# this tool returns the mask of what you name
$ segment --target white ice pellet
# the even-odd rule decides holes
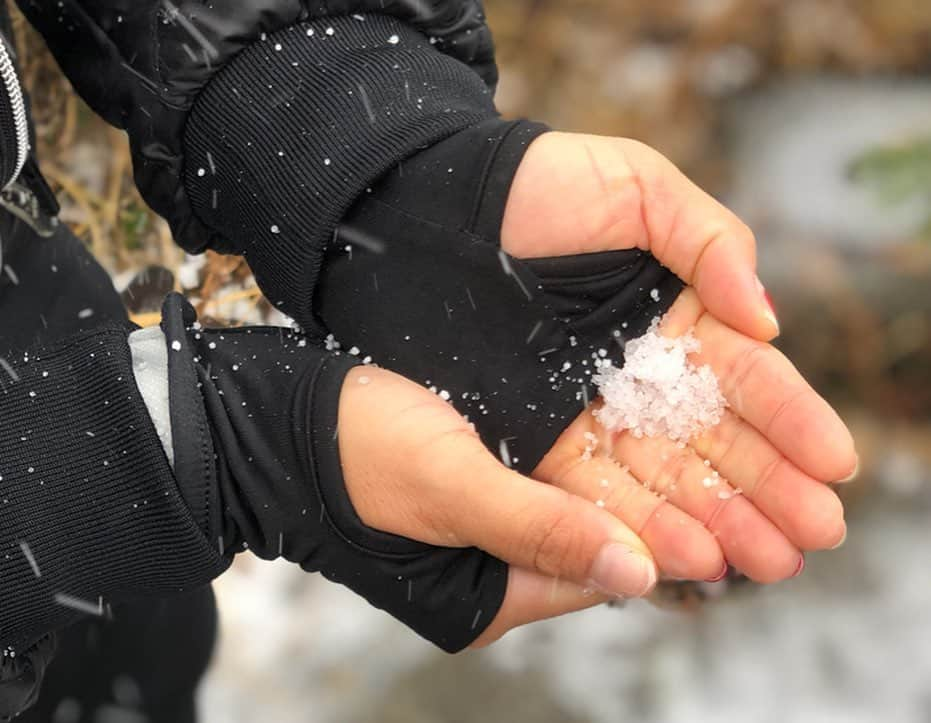
[[[172,342],[171,347],[175,352],[181,351],[182,347],[182,345],[180,341],[176,340]]]
[[[594,378],[605,403],[595,414],[602,425],[612,431],[629,430],[635,438],[665,436],[679,444],[715,426],[720,422],[727,403],[720,390],[716,376],[709,365],[696,366],[688,360],[688,355],[700,352],[701,344],[690,331],[677,339],[659,335],[659,321],[657,317],[643,336],[628,342],[625,348],[625,365],[620,368],[608,365],[602,365]]]

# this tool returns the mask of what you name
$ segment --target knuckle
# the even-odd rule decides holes
[[[665,459],[661,459],[653,486],[654,491],[661,494],[667,494],[674,490],[686,480],[689,468],[695,460],[694,453],[688,449],[681,450],[677,448],[674,452],[664,452]]]
[[[742,388],[758,366],[766,361],[771,356],[770,347],[760,342],[751,342],[734,358],[723,378],[731,380],[732,387],[738,389]]]
[[[574,518],[570,511],[571,503],[567,494],[565,509],[551,511],[536,518],[528,528],[526,543],[527,549],[531,551],[534,568],[546,575],[557,576],[564,574],[577,556],[580,549],[580,534],[573,522]]]

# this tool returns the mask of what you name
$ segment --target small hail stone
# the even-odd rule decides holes
[[[629,430],[634,438],[665,436],[675,442],[679,448],[685,448],[685,441],[718,424],[727,405],[713,371],[708,365],[695,366],[688,356],[701,351],[701,344],[691,330],[680,338],[667,338],[659,334],[660,319],[656,318],[645,335],[626,343],[624,367],[602,366],[593,378],[605,403],[596,413],[599,422],[610,431]]]
[[[200,177],[204,177],[206,174],[206,169],[202,167],[197,169],[197,176]]]
[[[392,45],[397,45],[400,41],[400,37],[397,35],[392,35],[392,36],[388,38],[388,43]]]
[[[651,298],[654,302],[658,302],[660,299],[660,293],[658,289],[657,288],[653,288],[650,293]]]
[[[330,166],[332,163],[331,159],[329,158],[325,158],[323,162],[325,166]]]
[[[171,347],[175,352],[181,351],[182,347],[182,345],[180,341],[176,340],[172,342]]]
[[[279,234],[280,233],[280,229],[278,225],[274,224],[270,227],[270,229],[271,233],[275,234]]]
[[[326,29],[326,35],[331,36],[335,35],[335,29],[331,26]]]
[[[441,390],[439,393],[439,397],[445,401],[449,401],[451,395],[450,394],[447,390]]]

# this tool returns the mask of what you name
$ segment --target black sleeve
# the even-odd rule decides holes
[[[35,689],[43,666],[29,666],[50,652],[51,634],[83,615],[108,615],[113,603],[192,590],[222,573],[235,553],[247,549],[264,558],[282,556],[345,584],[448,651],[461,649],[479,635],[500,606],[507,577],[505,565],[478,551],[434,548],[367,529],[355,515],[342,481],[336,437],[338,403],[343,377],[357,361],[314,348],[305,338],[283,329],[206,330],[195,325],[192,310],[177,294],[166,300],[162,323],[168,357],[174,469],[170,463],[135,381],[128,327],[120,325],[93,330],[3,360],[0,405],[0,611],[0,690],[5,696]]]
[[[358,517],[345,490],[340,463],[337,432],[339,398],[345,374],[360,362],[355,356],[319,351],[303,336],[282,328],[202,329],[195,324],[192,308],[175,294],[165,304],[163,328],[168,343],[175,470],[183,489],[193,492],[188,502],[213,544],[225,557],[247,549],[265,559],[282,557],[347,586],[443,649],[453,653],[469,645],[494,618],[503,599],[507,580],[507,565],[476,549],[438,548],[370,529]]]
[[[211,82],[196,103],[185,137],[188,161],[186,182],[197,213],[207,225],[221,230],[229,251],[245,254],[265,295],[312,334],[331,333],[347,347],[357,346],[381,364],[450,395],[458,410],[472,418],[488,447],[498,454],[504,444],[521,472],[532,470],[568,423],[595,397],[590,381],[596,362],[608,352],[617,362],[622,341],[638,335],[676,298],[682,283],[647,254],[636,251],[521,262],[500,251],[500,229],[511,183],[529,145],[548,129],[539,123],[501,121],[480,79],[463,65],[436,50],[424,36],[392,18],[378,15],[313,22],[271,36],[243,53]]]
[[[16,0],[25,15],[44,38],[75,89],[92,108],[112,124],[129,132],[136,182],[149,205],[169,221],[177,241],[187,250],[196,253],[219,241],[217,230],[204,224],[195,215],[184,183],[185,163],[183,137],[192,109],[204,89],[232,63],[243,64],[238,55],[256,46],[264,47],[270,37],[295,39],[305,34],[305,22],[329,17],[336,23],[372,12],[394,17],[423,34],[436,50],[456,60],[457,65],[468,66],[492,89],[497,81],[493,44],[480,0],[168,0]],[[297,81],[287,80],[284,93],[301,92]],[[267,97],[269,106],[284,100],[280,91]],[[308,81],[317,69],[305,65],[301,70]],[[416,73],[411,78],[412,87],[419,83]]]
[[[228,564],[208,542],[187,507],[135,383],[126,327],[115,326],[81,333],[44,348],[34,348],[5,361],[0,398],[0,544],[0,644],[10,655],[26,650],[48,633],[66,626],[80,615],[106,615],[112,603],[141,597],[166,595],[199,587],[218,575]]]
[[[315,299],[321,322],[344,347],[356,346],[379,363],[447,394],[459,412],[473,420],[487,447],[527,474],[533,470],[565,428],[596,398],[592,377],[603,358],[622,363],[625,342],[644,334],[653,318],[664,314],[683,288],[682,282],[647,253],[635,250],[521,260],[510,257],[500,248],[500,231],[512,180],[527,148],[546,128],[537,124],[493,119],[464,131],[420,153],[392,171],[360,199],[342,223],[328,251]]]

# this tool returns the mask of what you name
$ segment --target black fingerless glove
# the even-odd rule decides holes
[[[492,119],[425,150],[393,171],[359,201],[340,227],[322,271],[315,304],[322,322],[345,348],[355,345],[377,362],[448,395],[458,410],[474,421],[486,445],[522,472],[531,472],[565,428],[597,395],[591,381],[597,361],[609,355],[615,362],[622,358],[625,341],[643,334],[653,318],[663,314],[682,290],[681,281],[648,254],[635,250],[520,261],[500,250],[500,231],[511,183],[529,142],[546,129],[536,124]]]
[[[280,556],[347,586],[445,650],[455,652],[469,645],[493,619],[503,598],[507,578],[506,565],[476,549],[436,548],[370,529],[357,517],[342,480],[337,435],[339,400],[345,374],[360,362],[352,355],[335,355],[309,345],[306,338],[278,327],[213,330],[195,328],[193,310],[178,295],[172,295],[163,309],[163,328],[168,344],[175,469],[188,503],[207,534],[225,558],[246,549],[267,560]]]
[[[640,251],[519,262],[499,252],[500,228],[511,182],[529,143],[547,129],[539,124],[500,121],[483,82],[464,65],[431,47],[430,40],[399,21],[378,14],[305,23],[272,35],[242,53],[213,79],[194,106],[186,132],[186,185],[200,219],[227,239],[220,250],[245,254],[265,295],[316,337],[331,331],[346,349],[355,345],[387,367],[450,394],[455,405],[475,422],[486,444],[524,472],[532,469],[565,427],[595,394],[590,382],[595,360],[604,352],[617,359],[618,344],[643,332],[653,317],[664,312],[682,288],[677,278]],[[325,252],[341,219],[338,242]]]

